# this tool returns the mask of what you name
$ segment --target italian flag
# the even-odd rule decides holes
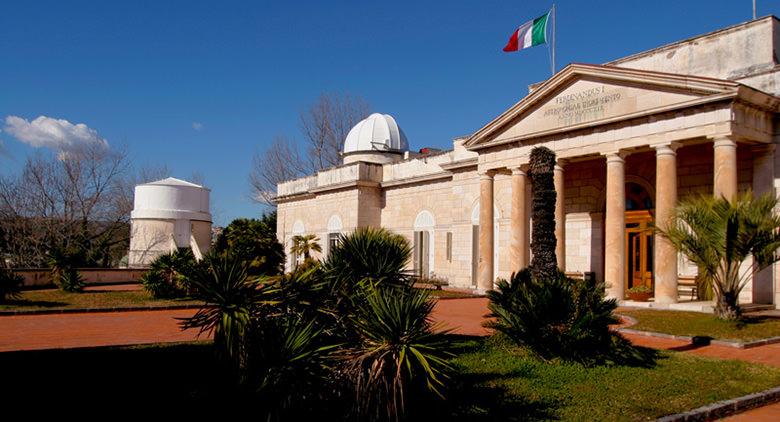
[[[504,52],[514,52],[534,46],[547,43],[547,25],[550,11],[542,16],[527,22],[520,26],[511,36],[507,44],[503,49]]]

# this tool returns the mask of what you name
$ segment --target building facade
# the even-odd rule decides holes
[[[408,152],[404,132],[381,129],[396,123],[372,115],[371,131],[361,122],[360,137],[345,143],[345,165],[277,185],[278,237],[288,250],[292,235],[311,234],[331,240],[358,227],[381,226],[406,236],[415,246],[413,267],[419,274],[444,278],[454,287],[490,290],[496,277],[506,277],[529,263],[531,186],[525,171],[532,147],[546,146],[555,152],[559,162],[555,169],[557,254],[560,266],[568,272],[591,272],[608,286],[609,295],[623,300],[626,289],[638,285],[651,286],[658,304],[677,303],[679,278],[695,275],[696,271],[665,240],[653,234],[652,223],[666,219],[679,199],[704,193],[732,197],[744,191],[779,193],[780,187],[780,158],[774,152],[780,137],[780,21],[772,15],[600,65],[571,64],[546,81],[532,86],[526,97],[468,137],[456,139],[450,151],[419,154]],[[742,293],[742,302],[780,304],[780,285],[777,266],[760,272]],[[332,242],[323,241],[323,254]]]

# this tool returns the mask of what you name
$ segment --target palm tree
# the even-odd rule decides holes
[[[314,234],[308,235],[297,235],[292,237],[292,245],[290,251],[295,256],[304,256],[304,263],[307,263],[311,261],[311,251],[321,253],[322,249],[319,243],[318,243],[320,239]]]
[[[711,280],[716,300],[715,312],[720,318],[730,320],[740,318],[738,298],[741,291],[757,272],[777,262],[780,257],[777,252],[780,247],[780,217],[775,211],[778,201],[771,193],[754,199],[749,192],[732,201],[708,196],[701,196],[683,201],[676,207],[674,216],[659,233],[666,238]],[[743,270],[743,263],[752,255],[754,264]]]

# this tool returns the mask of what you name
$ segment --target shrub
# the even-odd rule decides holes
[[[0,266],[0,303],[4,303],[11,300],[17,300],[21,297],[20,293],[24,281],[24,277],[15,273],[10,269]]]
[[[263,307],[270,306],[274,299],[270,294],[275,291],[275,287],[259,278],[247,276],[247,262],[231,253],[223,255],[207,255],[204,259],[204,264],[195,269],[189,277],[189,281],[195,289],[193,297],[202,300],[207,305],[200,309],[193,317],[184,319],[181,325],[183,329],[198,328],[202,332],[214,333],[214,345],[219,356],[234,370],[240,374],[245,365],[245,334],[253,318],[264,318]]]
[[[233,220],[223,231],[217,240],[214,249],[216,254],[234,253],[247,261],[249,275],[277,275],[283,272],[285,260],[284,246],[278,242],[276,234],[276,212],[265,214],[261,219],[249,219],[241,218]]]
[[[66,268],[59,274],[57,283],[60,289],[64,291],[74,293],[78,292],[82,292],[85,286],[85,282],[83,278],[79,272],[74,268]]]
[[[332,378],[331,353],[337,345],[331,344],[321,328],[317,328],[313,321],[299,318],[292,315],[278,315],[265,318],[253,318],[247,333],[247,346],[246,387],[258,396],[261,411],[267,420],[294,420],[315,414],[318,408],[322,407],[322,398],[329,395],[333,388],[325,388]]]
[[[49,263],[52,282],[62,290],[70,293],[82,292],[85,285],[83,278],[76,269],[79,264],[84,262],[83,252],[72,248],[56,248],[49,252]]]
[[[558,358],[589,364],[599,363],[607,359],[613,345],[613,335],[608,326],[620,322],[612,313],[618,305],[614,299],[605,300],[603,285],[590,282],[570,280],[562,273],[549,280],[535,279],[527,269],[513,275],[511,281],[499,280],[497,290],[488,292],[490,316],[496,319],[485,325],[506,335],[517,343],[525,346],[541,358],[546,360]]]
[[[189,275],[194,272],[198,265],[192,252],[189,248],[182,248],[177,251],[158,256],[151,264],[150,269],[142,276],[141,281],[145,289],[155,298],[178,298],[187,296],[191,291],[188,281]]]
[[[342,355],[346,362],[346,373],[354,383],[356,404],[359,415],[371,420],[386,419],[397,420],[404,416],[406,403],[414,393],[428,391],[442,397],[441,391],[450,368],[446,360],[450,355],[447,351],[446,331],[436,331],[430,316],[434,304],[427,291],[384,286],[372,288],[367,294],[365,302],[358,305],[350,320],[350,327],[357,335],[357,341],[346,348]]]

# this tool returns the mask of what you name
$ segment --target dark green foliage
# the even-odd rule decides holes
[[[10,269],[0,266],[0,303],[4,303],[11,300],[15,300],[19,299],[22,286],[24,281],[24,277],[15,273]]]
[[[531,270],[535,278],[542,280],[555,278],[558,271],[556,252],[555,219],[556,195],[554,183],[554,169],[556,161],[555,153],[544,147],[536,147],[531,151],[529,173],[532,184],[532,238],[531,245],[532,255]]]
[[[534,278],[528,269],[513,275],[510,282],[499,280],[496,290],[488,293],[491,316],[496,319],[488,325],[520,344],[524,345],[543,359],[561,358],[588,364],[594,364],[607,360],[617,336],[609,330],[609,325],[620,322],[613,313],[617,306],[615,299],[605,299],[603,286],[595,283],[571,280],[559,272],[555,278],[542,280]]]
[[[777,262],[780,257],[777,251],[780,246],[780,216],[775,212],[779,200],[771,193],[755,198],[748,192],[731,201],[706,195],[681,201],[675,208],[675,213],[670,222],[659,222],[659,233],[696,265],[706,281],[711,283],[716,300],[715,312],[721,319],[734,320],[740,317],[741,311],[738,301],[739,294],[755,273]],[[750,271],[742,271],[742,265],[751,255],[754,263]]]
[[[163,299],[180,298],[185,297],[192,292],[188,282],[189,276],[195,271],[198,265],[190,248],[181,248],[176,251],[168,254],[161,255],[152,262],[148,271],[142,276],[141,281],[144,287],[153,297]]]
[[[206,257],[207,265],[190,278],[199,298],[207,304],[192,318],[183,321],[182,327],[214,332],[216,349],[230,367],[240,389],[250,396],[266,420],[297,420],[304,414],[321,414],[323,404],[358,417],[397,419],[403,416],[405,407],[411,396],[422,399],[441,393],[447,370],[445,338],[431,325],[430,316],[433,304],[427,293],[411,289],[412,280],[404,271],[411,252],[406,239],[382,229],[361,229],[344,237],[322,265],[315,265],[276,277],[256,279],[247,274],[245,261],[232,252]]]
[[[421,393],[427,390],[441,397],[441,391],[450,369],[446,359],[453,356],[447,352],[446,332],[436,331],[430,319],[433,303],[429,297],[429,292],[415,289],[400,289],[396,287],[378,287],[370,290],[363,301],[356,308],[350,319],[350,327],[357,335],[357,340],[343,349],[342,355],[346,365],[346,373],[354,384],[356,404],[359,415],[368,420],[399,420],[403,418],[407,402],[412,396],[411,392]]]
[[[232,221],[223,231],[217,240],[215,247],[216,253],[223,254],[230,252],[248,261],[248,274],[253,275],[277,275],[282,273],[285,261],[284,247],[277,241],[276,232],[276,212],[264,215],[260,220],[240,218]]]
[[[247,333],[247,362],[245,370],[246,388],[257,395],[261,413],[265,415],[267,420],[295,420],[301,417],[314,415],[322,400],[333,388],[325,388],[331,381],[333,360],[331,353],[337,346],[324,334],[322,329],[315,328],[315,323],[289,315],[261,318],[253,318]]]
[[[62,290],[70,293],[82,292],[85,285],[83,278],[75,268],[84,264],[85,259],[84,254],[82,249],[72,248],[55,248],[49,252],[49,258],[48,263],[50,267],[50,271],[52,282]]]
[[[194,288],[193,298],[203,301],[207,306],[200,309],[193,317],[183,320],[182,329],[197,328],[202,332],[213,332],[216,351],[231,368],[237,371],[241,370],[245,363],[245,335],[253,317],[263,318],[263,310],[273,302],[272,294],[276,288],[256,277],[249,276],[246,261],[233,254],[207,255],[202,264],[188,278],[189,282]]]
[[[330,252],[322,266],[324,274],[333,289],[348,294],[356,287],[366,284],[394,286],[407,286],[411,281],[409,276],[405,271],[405,267],[411,256],[411,248],[408,242],[403,236],[392,233],[385,229],[379,228],[366,227],[357,229],[351,235],[343,236],[340,242]]]

